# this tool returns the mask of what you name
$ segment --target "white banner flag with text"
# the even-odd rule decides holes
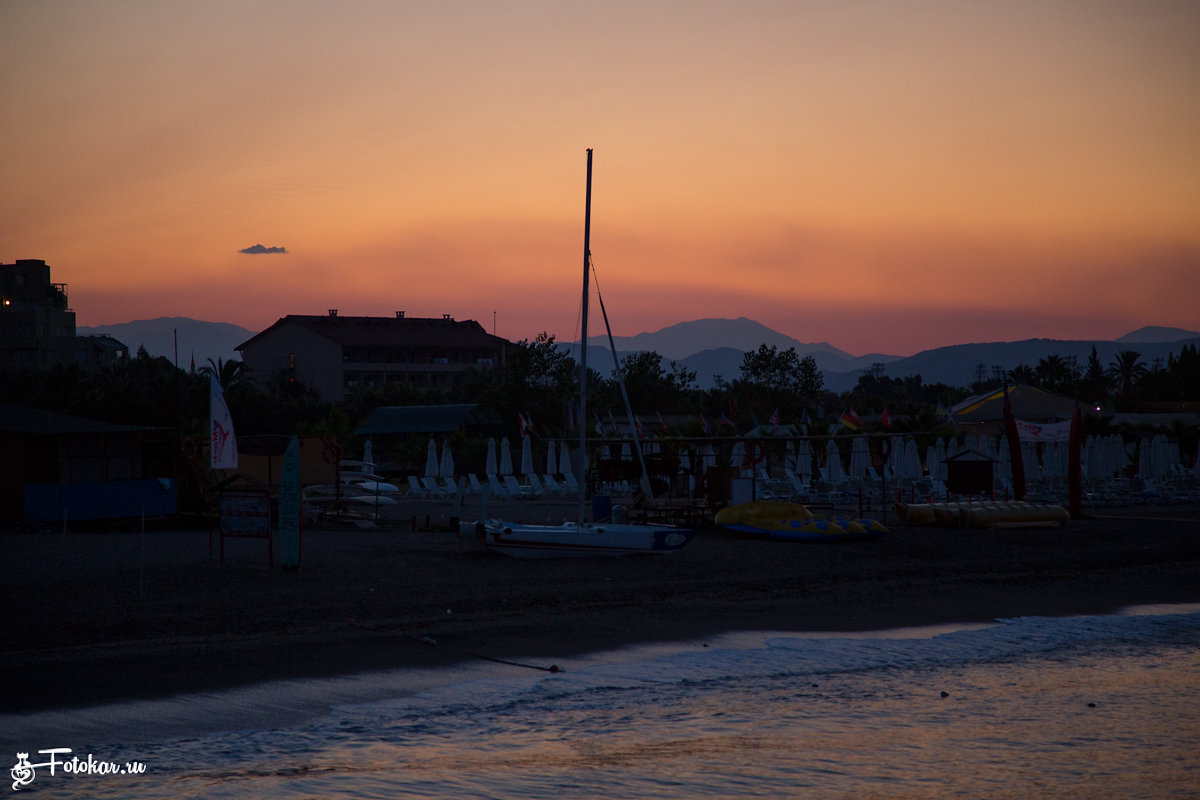
[[[210,400],[211,468],[216,469],[236,469],[238,465],[238,455],[236,438],[230,413],[224,398],[222,388],[214,376],[210,376]]]
[[[1061,442],[1069,442],[1071,422],[1045,423],[1036,423],[1017,419],[1015,421],[1019,436],[1022,441]]]

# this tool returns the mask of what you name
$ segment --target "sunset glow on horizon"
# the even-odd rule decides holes
[[[615,334],[630,335],[693,319],[746,316],[807,343],[824,341],[849,352],[902,354],[957,343],[1038,338],[1110,340],[1147,324],[1200,329],[1200,4],[1165,0],[972,3],[931,0],[904,2],[549,2],[204,2],[46,0],[0,3],[0,77],[7,123],[1,127],[0,262],[43,258],[68,289],[81,326],[178,315],[263,329],[287,314],[393,315],[472,318],[504,338],[576,338],[582,261],[585,149],[596,148],[591,250]],[[243,254],[255,244],[288,252]]]

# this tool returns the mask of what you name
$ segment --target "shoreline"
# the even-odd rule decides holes
[[[511,559],[478,550],[451,533],[333,528],[305,532],[304,568],[296,574],[267,569],[262,542],[236,542],[223,565],[208,555],[206,530],[129,533],[3,533],[8,614],[0,627],[0,712],[23,714],[226,690],[279,680],[322,678],[395,669],[437,669],[491,659],[529,662],[544,668],[592,653],[651,643],[696,642],[735,631],[857,632],[993,621],[1002,617],[1104,614],[1135,605],[1200,602],[1200,517],[1193,506],[1124,508],[1105,517],[1073,521],[1064,528],[968,531],[892,526],[890,534],[874,541],[814,545],[751,540],[717,529],[703,529],[688,549],[672,556],[540,561]]]

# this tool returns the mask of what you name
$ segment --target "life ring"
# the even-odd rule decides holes
[[[322,457],[325,462],[332,465],[340,463],[342,457],[343,451],[342,445],[338,443],[334,437],[328,436],[322,438],[323,445],[322,452]]]
[[[180,453],[187,461],[195,460],[197,456],[197,448],[196,443],[193,437],[187,436],[182,439],[180,443]]]

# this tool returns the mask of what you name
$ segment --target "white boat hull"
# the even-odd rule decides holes
[[[622,556],[640,554],[664,554],[681,550],[696,535],[693,530],[664,526],[617,523],[604,523],[579,525],[569,522],[558,525],[530,525],[494,520],[484,524],[484,540],[487,547],[513,557],[528,558]]]

